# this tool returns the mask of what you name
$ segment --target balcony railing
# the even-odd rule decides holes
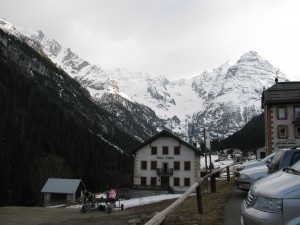
[[[162,176],[172,176],[173,174],[173,169],[169,168],[158,168],[157,171],[157,175]]]

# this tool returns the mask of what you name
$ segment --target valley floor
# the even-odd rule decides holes
[[[25,225],[79,225],[83,224],[90,225],[98,224],[101,225],[127,225],[129,220],[138,219],[145,223],[157,212],[163,210],[177,199],[173,199],[147,205],[142,205],[130,208],[125,208],[122,212],[120,209],[116,209],[110,214],[98,210],[82,213],[79,208],[54,208],[32,207],[0,207],[0,225],[16,225],[20,224]],[[206,224],[213,225],[226,225],[235,218],[237,222],[240,217],[239,207],[246,194],[239,191],[235,188],[233,181],[229,182],[221,181],[217,187],[217,193],[211,194],[207,194],[203,189],[203,202],[204,214],[197,214],[197,205],[195,196],[190,197],[173,213],[166,218],[165,224],[180,225],[202,225]],[[230,210],[233,206],[234,210]]]

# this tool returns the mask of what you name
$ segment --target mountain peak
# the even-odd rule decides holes
[[[110,71],[102,69],[98,66],[92,65],[75,54],[70,49],[66,49],[53,39],[48,38],[41,32],[37,31],[32,35],[27,35],[28,37],[36,40],[49,58],[79,82],[90,92],[94,100],[108,111],[122,118],[122,123],[127,124],[126,118],[118,115],[132,115],[138,121],[146,121],[145,129],[150,130],[169,126],[173,131],[178,132],[184,137],[190,137],[195,136],[200,139],[202,126],[209,126],[213,132],[213,136],[225,136],[233,133],[243,126],[254,115],[261,114],[260,97],[263,86],[272,86],[277,75],[283,81],[285,76],[278,69],[274,67],[266,60],[260,57],[256,51],[250,51],[246,53],[232,66],[227,62],[209,72],[205,71],[201,75],[178,82],[172,82],[163,76],[154,77],[142,72],[131,72],[124,68],[120,68]],[[181,120],[180,124],[175,125],[169,122],[175,116]],[[7,27],[6,23],[0,20],[0,27]],[[21,30],[22,36],[25,30]],[[151,123],[153,127],[147,126]]]
[[[237,62],[238,63],[243,63],[254,62],[258,62],[262,60],[262,59],[256,51],[255,51],[252,50],[248,52],[243,55]]]

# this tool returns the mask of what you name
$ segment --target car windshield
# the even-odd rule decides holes
[[[262,161],[267,161],[268,159],[272,159],[274,157],[275,153],[273,153],[269,155],[262,159]]]
[[[300,161],[298,161],[298,162],[291,166],[290,168],[293,169],[293,170],[298,172],[299,174],[300,172]]]
[[[277,170],[279,165],[280,161],[281,158],[284,153],[284,151],[277,151],[272,160],[270,164],[269,163],[269,168],[273,170]]]

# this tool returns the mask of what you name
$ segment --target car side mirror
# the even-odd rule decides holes
[[[267,159],[269,160],[266,160],[266,165],[268,168],[271,162],[271,159]]]

